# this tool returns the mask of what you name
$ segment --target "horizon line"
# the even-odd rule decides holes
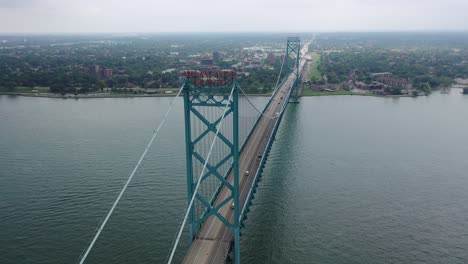
[[[126,34],[309,34],[332,33],[468,33],[468,29],[447,29],[443,30],[439,29],[411,29],[407,30],[334,30],[312,31],[238,31],[132,31],[127,32],[123,31],[86,31],[64,32],[0,32],[0,35],[84,35],[121,34],[119,35]]]

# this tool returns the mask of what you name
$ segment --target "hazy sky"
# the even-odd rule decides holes
[[[238,31],[277,31],[300,32],[333,31],[386,31],[415,30],[468,30],[468,0],[287,0],[237,0],[233,1],[213,0],[55,0],[0,0],[0,33],[86,32],[147,32]]]

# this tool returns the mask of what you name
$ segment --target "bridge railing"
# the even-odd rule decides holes
[[[241,214],[239,216],[239,221],[243,226],[243,221],[246,217],[246,213],[250,203],[251,203],[253,193],[257,187],[259,178],[260,178],[267,159],[267,154],[268,154],[273,142],[283,116],[286,107],[290,98],[292,89],[290,89],[288,93],[284,104],[280,112],[280,114],[275,122],[274,128],[268,140],[267,146],[264,151],[261,158],[257,172],[254,177],[254,179],[247,195],[246,199],[242,208]],[[280,87],[285,84],[283,83],[288,79],[290,75],[287,75],[281,83]],[[271,99],[265,108],[263,112],[265,111],[271,101]],[[277,90],[276,94],[280,89]]]
[[[240,152],[242,152],[246,144],[254,130],[261,118],[261,116],[263,116],[266,110],[271,103],[272,99],[280,89],[278,88],[272,95],[270,99],[265,106],[262,111],[254,125],[248,134],[241,148],[240,147]],[[287,77],[283,78],[278,87],[282,87],[283,86],[285,81],[288,79],[289,75]]]

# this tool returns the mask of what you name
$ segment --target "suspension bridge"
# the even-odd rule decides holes
[[[188,264],[197,263],[240,263],[240,241],[241,229],[244,225],[273,142],[288,103],[298,103],[301,96],[301,75],[306,62],[305,57],[310,43],[306,43],[301,50],[301,40],[297,37],[288,37],[286,45],[286,49],[273,93],[266,103],[262,106],[250,99],[237,82],[237,73],[232,71],[205,72],[197,71],[183,71],[184,82],[182,86],[148,145],[90,244],[80,258],[80,264],[84,262],[103,229],[159,132],[178,97],[183,94],[185,128],[187,199],[187,204],[181,224],[166,263],[173,263],[175,254],[184,229],[187,227],[191,244],[182,261]]]

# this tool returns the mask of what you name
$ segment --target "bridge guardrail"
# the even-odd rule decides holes
[[[267,146],[263,152],[261,161],[260,161],[258,169],[251,186],[247,195],[246,201],[244,203],[241,214],[239,216],[239,221],[243,226],[243,220],[246,216],[247,205],[251,202],[253,192],[256,188],[258,184],[259,176],[260,178],[265,164],[266,162],[267,156],[270,150],[278,129],[284,113],[286,107],[290,98],[292,89],[290,89],[288,93],[283,107],[280,112],[280,115],[276,121],[272,132],[268,140]],[[289,76],[283,80],[280,86],[282,86]],[[267,105],[262,113],[267,109],[268,103]],[[280,90],[278,88],[277,92]]]

